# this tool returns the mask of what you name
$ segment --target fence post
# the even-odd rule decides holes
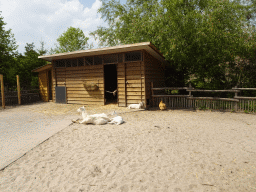
[[[193,100],[189,99],[189,108],[193,107],[191,106],[192,104],[191,105],[192,101]],[[189,98],[192,97],[191,92],[190,90],[189,93]],[[192,87],[190,82],[189,85],[189,89],[193,88]]]
[[[151,82],[151,95],[153,106],[151,107],[154,107],[154,103],[153,90],[153,82]]]
[[[4,88],[3,76],[1,73],[0,75],[1,89],[2,102],[2,106],[4,110],[5,108],[5,101]]]
[[[238,104],[239,103],[235,102],[235,111],[237,111],[238,105],[237,107]],[[235,92],[235,97],[234,97],[235,99],[238,95],[238,92]],[[237,86],[234,87],[237,88]]]
[[[17,85],[18,99],[18,104],[21,105],[21,97],[20,88],[19,75],[16,75],[17,79]]]

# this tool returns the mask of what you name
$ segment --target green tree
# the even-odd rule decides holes
[[[167,60],[171,61],[172,68],[178,72],[172,74],[183,74],[181,77],[171,78],[179,80],[174,82],[174,86],[180,80],[185,85],[190,79],[195,86],[209,88],[226,88],[237,84],[237,78],[231,81],[227,81],[226,70],[237,67],[234,61],[236,56],[243,58],[251,57],[253,54],[253,48],[255,45],[255,33],[249,33],[246,28],[255,17],[253,14],[256,6],[254,0],[249,4],[242,4],[237,0],[232,1],[226,0],[160,0],[127,0],[127,4],[123,5],[114,0],[102,0],[102,6],[98,11],[109,25],[109,28],[100,27],[95,31],[89,34],[100,40],[100,46],[109,46],[150,41],[158,47]],[[230,62],[227,66],[220,63]],[[191,80],[192,75],[196,80]],[[250,41],[246,41],[250,35]]]
[[[89,46],[87,40],[88,42],[89,38],[85,36],[82,30],[78,28],[70,27],[69,27],[66,32],[65,32],[57,39],[58,45],[56,45],[56,48],[50,50],[50,54],[57,53],[69,52],[81,50],[85,50],[87,48],[91,49],[92,47],[92,45]]]
[[[10,79],[9,73],[12,73],[13,71],[13,67],[15,62],[14,59],[15,55],[17,55],[17,51],[16,50],[18,46],[16,44],[14,36],[11,32],[11,29],[7,30],[5,30],[4,25],[6,25],[6,24],[3,20],[3,18],[0,14],[0,74],[3,74],[4,78],[4,84],[8,86],[9,85],[11,80]],[[0,12],[1,14],[1,10]]]
[[[45,49],[44,45],[46,44],[42,41],[40,41],[40,47],[41,48],[37,49],[37,51],[39,54],[40,55],[44,55],[48,52],[47,49]]]
[[[32,88],[30,87],[37,88],[38,88],[38,73],[33,73],[30,71],[46,64],[46,61],[38,58],[39,55],[43,53],[46,52],[41,50],[45,50],[41,47],[38,52],[36,51],[34,43],[29,44],[28,42],[25,47],[25,51],[24,55],[21,55],[21,54],[17,57],[16,58],[16,75],[19,75],[20,77],[20,83],[21,87]]]

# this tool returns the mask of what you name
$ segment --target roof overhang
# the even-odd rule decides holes
[[[108,54],[118,53],[125,52],[140,50],[145,50],[157,59],[166,64],[167,62],[163,56],[152,43],[148,42],[144,42],[142,43],[130,44],[117,46],[104,48],[93,49],[87,50],[83,50],[71,52],[55,54],[51,55],[41,56],[37,57],[51,62],[54,60],[65,59],[81,57]]]
[[[52,64],[46,64],[46,65],[39,67],[31,71],[32,72],[38,72],[52,68]]]

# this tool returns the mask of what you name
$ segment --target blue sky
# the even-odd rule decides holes
[[[82,29],[85,35],[90,38],[89,43],[93,43],[95,49],[98,43],[93,39],[95,38],[89,36],[89,32],[96,30],[98,26],[108,26],[104,20],[100,18],[102,16],[97,11],[101,5],[101,0],[0,0],[0,6],[1,16],[4,17],[5,26],[5,30],[12,29],[18,48],[19,53],[24,53],[26,43],[30,43],[34,42],[36,48],[39,48],[41,40],[45,42],[45,48],[49,49],[57,43],[56,39],[71,26]],[[127,0],[121,0],[121,3],[125,3]]]

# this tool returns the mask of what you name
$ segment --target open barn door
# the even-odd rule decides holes
[[[104,65],[104,75],[105,89],[104,87],[105,93],[105,104],[114,103],[112,104],[117,104],[117,65],[115,64],[110,64],[108,65]]]

